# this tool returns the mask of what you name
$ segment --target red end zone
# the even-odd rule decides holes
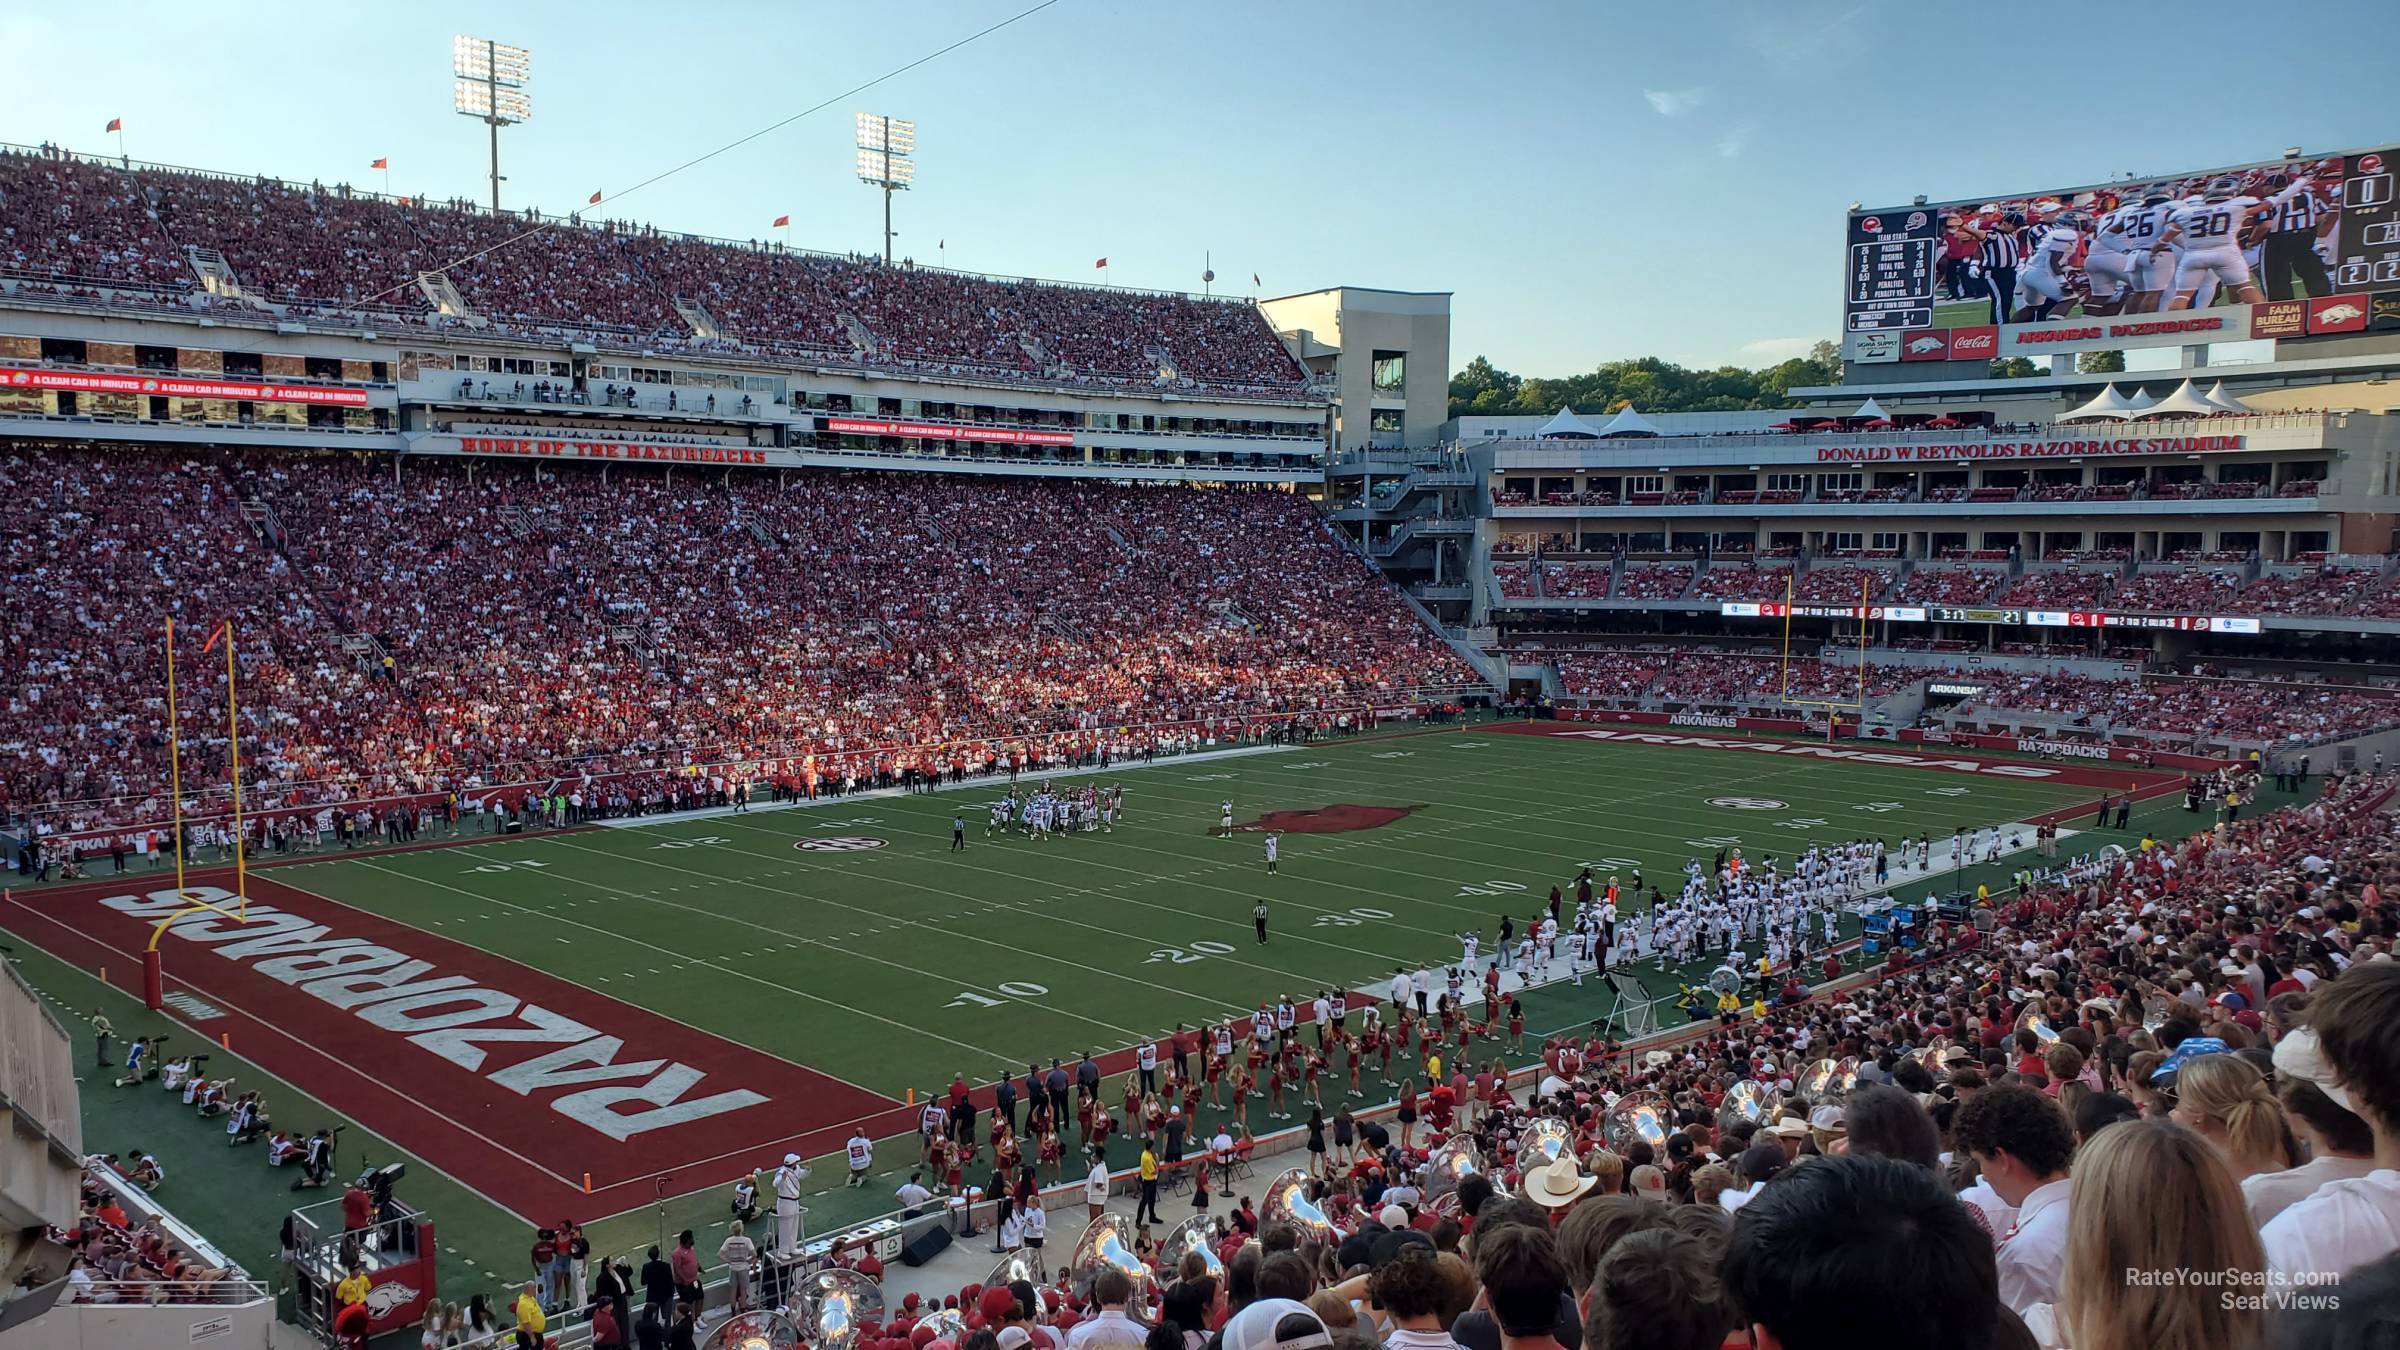
[[[204,912],[176,922],[162,943],[167,986],[223,1011],[201,1022],[177,1012],[206,1041],[228,1033],[239,1053],[519,1215],[605,1215],[654,1198],[653,1180],[668,1173],[677,1192],[718,1184],[795,1151],[807,1156],[835,1149],[861,1121],[875,1137],[912,1129],[915,1115],[895,1100],[584,988],[515,961],[253,875],[247,924]],[[90,970],[109,965],[135,979],[155,923],[179,907],[171,883],[146,889],[82,885],[17,896],[0,909],[0,922],[62,959]],[[326,1123],[297,1117],[297,1104],[268,1102],[280,1125],[304,1131]],[[195,886],[212,903],[227,892]]]
[[[1572,722],[1509,722],[1490,727],[1489,731],[1577,740],[1593,743],[1717,749],[1806,759],[1910,768],[2089,788],[2114,793],[2130,791],[2140,799],[2182,789],[2182,775],[2103,762],[2065,763],[2000,758],[1951,751],[1904,750],[1874,741],[1825,742],[1694,732],[1676,727],[1602,726]],[[2041,819],[2063,821],[2089,808],[2065,808]]]

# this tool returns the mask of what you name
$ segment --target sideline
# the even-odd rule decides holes
[[[720,806],[653,816],[618,817],[585,822],[600,829],[630,829],[655,828],[662,824],[714,819],[730,815],[824,808],[905,796],[932,796],[1011,781],[1009,775],[991,773],[937,785],[932,792],[913,792],[901,787],[875,788],[810,799],[750,804],[746,807]],[[1118,760],[1104,765],[1017,773],[1016,779],[1032,778],[1042,780],[1144,771],[1167,766],[1323,748],[1325,741],[1296,744],[1241,746],[1180,754],[1161,760]],[[1331,743],[1342,746],[1370,738],[1373,733],[1336,739]]]

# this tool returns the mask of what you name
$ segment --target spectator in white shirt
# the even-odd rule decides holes
[[[2095,1133],[2076,1159],[2070,1203],[2078,1220],[2067,1240],[2058,1300],[2024,1309],[2025,1322],[2041,1344],[2084,1350],[2151,1350],[2168,1345],[2193,1350],[2232,1350],[2264,1341],[2266,1311],[2227,1294],[2259,1296],[2265,1292],[2263,1252],[2224,1154],[2188,1127],[2153,1118],[2110,1125]],[[2209,1271],[2212,1283],[2174,1277]]]
[[[2001,1303],[2021,1315],[2027,1307],[2057,1300],[2069,1224],[2069,1162],[2075,1149],[2071,1127],[2054,1101],[2033,1088],[2011,1084],[1981,1089],[1958,1109],[1953,1128],[1954,1145],[1969,1152],[2000,1199],[2016,1210],[2016,1225],[2002,1237],[1996,1256]]]
[[[1147,1329],[1130,1319],[1126,1309],[1132,1293],[1130,1280],[1123,1271],[1112,1266],[1102,1269],[1094,1279],[1092,1296],[1100,1309],[1097,1315],[1078,1324],[1069,1335],[1068,1350],[1101,1350],[1105,1347],[1141,1347],[1147,1339]]]
[[[2316,1085],[2367,1123],[2374,1139],[2373,1169],[2360,1177],[2329,1182],[2310,1196],[2288,1206],[2261,1233],[2268,1266],[2288,1280],[2313,1275],[2337,1276],[2400,1251],[2400,1039],[2391,1033],[2400,1023],[2400,963],[2363,960],[2311,993],[2305,1015],[2328,1071]]]
[[[904,1217],[914,1217],[922,1208],[931,1203],[933,1196],[931,1191],[921,1184],[922,1173],[912,1173],[907,1181],[897,1188],[895,1194],[905,1210]]]
[[[1086,1186],[1087,1220],[1096,1220],[1104,1211],[1110,1188],[1110,1175],[1104,1153],[1098,1149],[1092,1149],[1092,1167],[1087,1176]]]
[[[2275,1048],[2275,1064],[2281,1085],[2278,1095],[2285,1109],[2285,1118],[2310,1160],[2288,1170],[2257,1174],[2243,1179],[2242,1186],[2252,1221],[2262,1228],[2293,1204],[2308,1197],[2329,1182],[2363,1177],[2374,1169],[2374,1134],[2364,1121],[2332,1098],[2316,1081],[2327,1073],[2313,1032],[2303,1029],[2286,1036]]]

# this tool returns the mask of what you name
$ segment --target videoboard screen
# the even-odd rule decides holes
[[[2281,160],[2178,175],[2006,196],[1855,211],[1848,217],[1844,353],[1856,361],[1957,360],[2095,348],[2304,336],[2365,330],[2379,312],[2400,316],[2400,147]]]

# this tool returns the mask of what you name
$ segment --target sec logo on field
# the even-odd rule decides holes
[[[887,846],[888,840],[868,836],[838,835],[804,839],[795,842],[794,847],[802,851],[848,852],[879,849]]]
[[[1725,809],[1769,811],[1786,809],[1788,803],[1780,800],[1755,797],[1727,796],[1707,799],[1707,804]]]

